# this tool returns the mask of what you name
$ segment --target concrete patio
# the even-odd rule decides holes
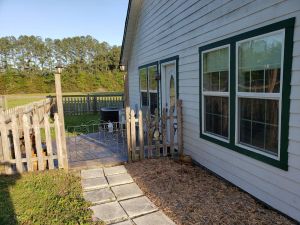
[[[93,203],[92,209],[94,213],[93,220],[103,220],[106,224],[125,225],[174,225],[175,223],[170,219],[149,200],[127,172],[124,166],[114,166],[116,167],[89,169],[81,171],[83,194],[85,199]]]

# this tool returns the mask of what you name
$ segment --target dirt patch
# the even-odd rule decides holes
[[[129,164],[125,165],[128,171],[139,186],[151,200],[171,218],[178,224],[186,225],[215,224],[267,224],[296,224],[287,218],[257,201],[253,197],[227,182],[217,177],[208,171],[196,166],[181,164],[168,159],[150,159]]]

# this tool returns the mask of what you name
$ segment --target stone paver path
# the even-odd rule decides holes
[[[93,203],[92,209],[94,213],[93,218],[95,220],[103,220],[106,224],[123,225],[174,225],[176,224],[161,211],[146,197],[138,186],[127,172],[126,168],[123,166],[115,166],[115,167],[91,169],[81,171],[82,185],[84,193],[83,194],[85,199]]]

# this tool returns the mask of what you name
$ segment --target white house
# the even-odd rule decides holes
[[[121,64],[128,68],[129,102],[132,107],[150,107],[151,111],[155,109],[173,105],[177,99],[183,99],[184,143],[184,151],[200,164],[224,178],[262,201],[300,222],[300,0],[143,0],[130,0],[126,22],[122,48]]]

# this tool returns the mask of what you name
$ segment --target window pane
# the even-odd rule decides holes
[[[250,71],[241,69],[239,72],[239,76],[238,79],[239,81],[238,86],[238,90],[241,92],[250,92],[251,85],[250,84]]]
[[[269,69],[264,73],[266,73],[265,82],[265,92],[272,93],[276,92],[276,93],[280,92],[280,69]]]
[[[157,66],[152,66],[148,68],[149,78],[149,90],[157,90],[157,80],[155,79],[157,72]]]
[[[227,46],[226,48],[224,48],[208,52],[203,54],[203,87],[204,91],[218,91],[227,92],[228,90],[228,84],[229,58],[229,51]]]
[[[154,114],[155,113],[155,109],[158,108],[158,104],[157,97],[158,97],[157,93],[150,93],[150,110],[151,114]]]
[[[240,122],[240,143],[251,144],[251,121],[241,119]]]
[[[283,37],[283,33],[281,33],[263,37],[261,37],[244,42],[238,44],[238,76],[239,92],[245,92],[249,91],[254,92],[265,92],[278,93],[280,90],[280,77],[281,63],[282,53]]]
[[[278,105],[279,101],[277,100],[260,99],[240,98],[239,101],[239,141],[240,143],[249,145],[257,149],[268,152],[274,154],[278,154],[278,123],[279,109]]]
[[[228,92],[228,71],[224,71],[220,72],[220,91],[223,92]]]
[[[205,122],[205,129],[204,127],[205,132],[216,134],[216,135],[227,138],[228,136],[228,127],[229,129],[228,122],[228,99],[229,98],[225,97],[205,96],[204,100],[205,112],[204,118]]]
[[[147,92],[141,92],[141,102],[142,106],[148,106],[148,96]]]
[[[140,80],[140,90],[144,90],[147,91],[147,70],[148,69],[144,68],[139,70]]]
[[[278,140],[278,126],[267,125],[266,128],[266,149],[267,149],[272,152],[276,154],[277,154],[278,148],[277,150]]]
[[[255,71],[251,71],[251,92],[264,92],[264,70],[253,70]]]

